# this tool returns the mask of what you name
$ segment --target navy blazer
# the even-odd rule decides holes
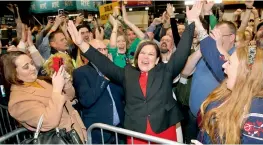
[[[81,105],[81,116],[84,123],[87,128],[91,125],[95,123],[105,123],[103,124],[113,125],[113,107],[112,100],[108,92],[107,87],[109,84],[111,91],[115,103],[120,120],[120,125],[117,126],[123,126],[124,118],[124,93],[123,89],[119,86],[112,83],[103,77],[98,74],[98,73],[92,65],[88,64],[77,69],[73,73],[73,84],[75,88],[77,98],[78,98]],[[100,144],[101,142],[101,135],[100,130],[94,130],[92,133],[92,137],[93,143]],[[110,138],[113,134],[108,133],[104,133],[104,139],[106,143]]]

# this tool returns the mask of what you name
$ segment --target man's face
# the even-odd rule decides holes
[[[174,47],[174,44],[172,38],[170,36],[166,35],[164,36],[163,36],[160,42],[160,49],[161,53],[166,53],[170,51],[171,53]]]
[[[102,41],[98,40],[95,40],[95,39],[91,41],[90,44],[101,53],[106,56],[108,56],[108,50],[106,46]]]
[[[55,48],[56,50],[64,52],[65,51],[68,49],[68,43],[64,34],[62,33],[56,33],[53,40],[50,42],[51,47]]]
[[[235,34],[233,34],[228,26],[229,25],[223,24],[222,25],[216,26],[215,30],[216,29],[217,29],[221,32],[222,36],[222,40],[225,46],[230,46],[233,42],[234,44],[235,38]]]
[[[181,24],[180,24],[176,27],[178,27],[178,32],[180,36],[181,37],[185,29],[185,26]]]
[[[127,30],[128,40],[130,43],[134,41],[136,37],[135,33],[131,30],[127,29],[129,30]]]
[[[83,42],[89,42],[89,37],[90,33],[88,29],[85,27],[81,28],[80,27],[79,31],[83,40],[85,41]]]

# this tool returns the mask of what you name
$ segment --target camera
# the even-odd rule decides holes
[[[58,9],[58,15],[64,15],[64,9]]]

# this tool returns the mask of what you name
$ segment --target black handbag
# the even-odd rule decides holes
[[[40,129],[42,125],[43,119],[43,115],[42,115],[39,120],[36,132],[34,133],[34,137],[32,138],[27,139],[20,143],[23,144],[83,144],[79,136],[75,130],[75,129],[70,130],[72,131],[66,132],[66,129],[62,129],[56,128],[52,130],[45,132],[40,132]]]

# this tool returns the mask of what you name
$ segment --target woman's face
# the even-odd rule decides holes
[[[147,72],[151,70],[151,69],[155,67],[155,66],[158,62],[159,60],[159,56],[157,59],[157,54],[156,50],[153,45],[147,45],[143,47],[140,52],[138,56],[138,65],[139,69],[143,72]]]
[[[227,88],[231,90],[232,90],[235,84],[237,75],[238,68],[239,64],[239,60],[238,60],[236,52],[234,52],[231,56],[228,61],[224,63],[222,67],[224,68],[224,72],[227,76],[227,77],[226,80],[227,78],[226,84],[227,82]]]
[[[26,55],[22,55],[18,57],[17,58],[15,61],[16,68],[17,74],[17,78],[22,81],[25,82],[34,82],[37,78],[37,71],[32,59],[28,56]]]
[[[123,54],[127,53],[126,52],[126,43],[125,39],[123,35],[119,36],[117,38],[117,43],[118,53]]]

